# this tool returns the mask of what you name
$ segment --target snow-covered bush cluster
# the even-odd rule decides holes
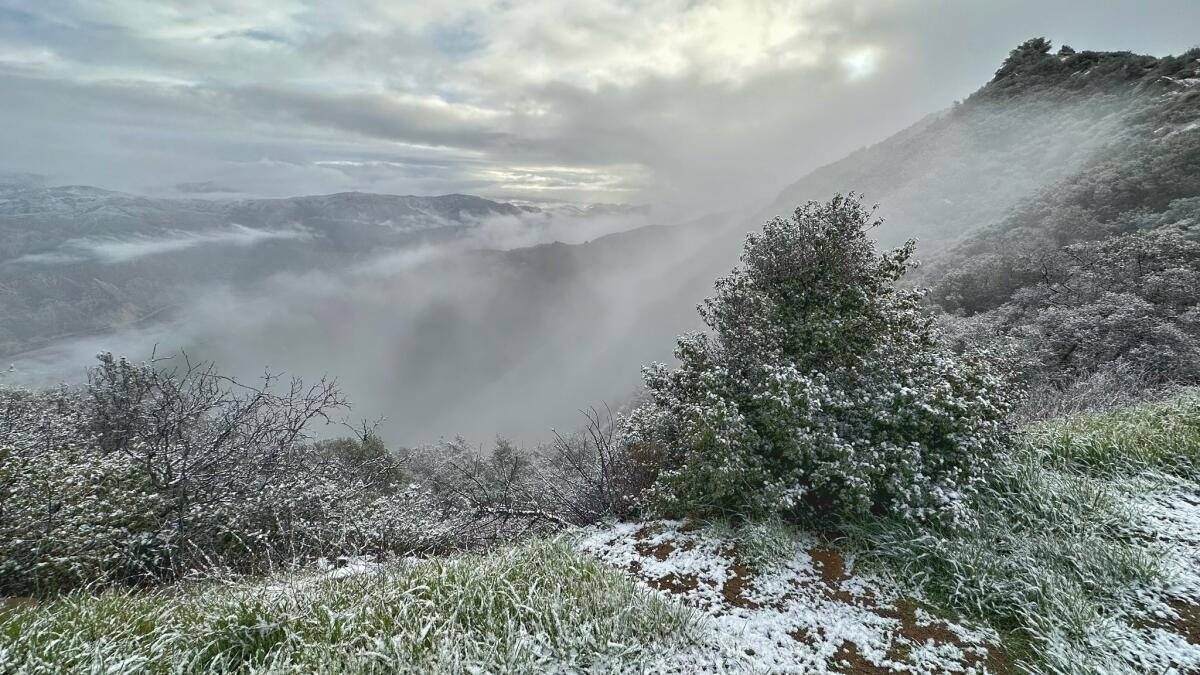
[[[699,308],[710,331],[681,337],[675,352],[679,366],[652,365],[643,372],[650,400],[632,414],[626,429],[631,444],[654,449],[665,465],[648,496],[650,504],[667,513],[694,512],[784,513],[821,517],[883,513],[916,519],[952,519],[980,479],[980,470],[1003,445],[1010,404],[998,372],[984,353],[956,355],[940,346],[930,318],[921,309],[921,293],[896,287],[914,250],[914,243],[879,254],[866,233],[880,222],[853,194],[799,207],[791,218],[775,218],[747,239],[739,267],[716,282],[716,293]]]
[[[619,433],[620,420],[616,416],[589,409],[583,429],[573,434],[556,434],[553,442],[528,451],[500,438],[486,454],[460,438],[427,447],[403,451],[402,458],[416,479],[426,486],[445,511],[461,514],[452,545],[462,548],[507,541],[525,534],[555,530],[568,526],[592,524],[610,516],[626,517],[634,514],[639,496],[654,480],[650,465],[634,457],[635,448],[623,442]]]
[[[372,436],[331,441],[312,441],[309,427],[346,405],[335,385],[324,381],[308,388],[296,380],[281,387],[269,377],[258,387],[246,387],[221,376],[210,367],[187,364],[167,371],[162,364],[136,365],[103,353],[86,386],[38,392],[0,388],[0,594],[45,592],[96,582],[146,582],[174,578],[197,569],[217,567],[246,571],[313,557],[411,548],[428,545],[455,524],[426,491],[412,484],[400,463]]]

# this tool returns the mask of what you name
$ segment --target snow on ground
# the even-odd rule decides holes
[[[1131,485],[1130,504],[1138,514],[1140,523],[1134,534],[1162,545],[1161,562],[1166,565],[1172,578],[1167,588],[1146,589],[1139,592],[1139,601],[1157,621],[1149,625],[1136,625],[1143,622],[1129,621],[1130,628],[1117,637],[1129,662],[1141,664],[1147,672],[1200,672],[1200,492],[1193,483],[1159,476],[1151,483]]]
[[[648,523],[625,523],[589,528],[577,544],[578,549],[629,573],[643,585],[699,609],[712,618],[718,637],[744,654],[752,670],[813,673],[842,672],[985,673],[1009,670],[1008,662],[996,645],[999,637],[989,629],[960,620],[937,617],[883,578],[850,571],[841,553],[814,538],[797,539],[792,557],[761,569],[752,569],[734,543],[679,521],[656,521]]]
[[[290,592],[313,587],[327,580],[344,578],[366,574],[381,574],[387,571],[388,563],[378,561],[374,556],[348,556],[339,558],[333,561],[323,558],[317,560],[313,569],[281,574],[272,582],[263,587],[263,592],[266,597],[274,597]],[[408,557],[392,561],[392,564],[418,564],[421,560],[417,558]]]

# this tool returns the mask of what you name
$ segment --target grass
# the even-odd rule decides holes
[[[1168,400],[1145,403],[1107,412],[1079,414],[1035,425],[1029,429],[1030,442],[1046,451],[1049,455],[1085,472],[1109,475],[1128,475],[1155,470],[1193,479],[1200,478],[1200,392],[1193,390]]]
[[[705,522],[703,526],[705,531],[713,537],[734,543],[743,562],[756,570],[767,571],[791,560],[795,554],[795,538],[796,527],[777,515],[771,515],[755,520],[735,521],[727,519],[717,519]]]
[[[1200,398],[1191,392],[1176,399],[1103,413],[1086,414],[1033,426],[1010,458],[1001,465],[973,508],[974,525],[955,529],[924,528],[900,522],[866,520],[851,527],[852,540],[867,553],[947,607],[993,625],[1007,636],[1009,650],[1034,672],[1136,672],[1127,656],[1155,639],[1151,627],[1166,600],[1164,595],[1200,553],[1181,550],[1148,535],[1138,501],[1148,485],[1168,486],[1184,494],[1200,494],[1200,485],[1193,479],[1200,442]],[[1135,670],[1160,673],[1178,667],[1169,648],[1161,654],[1145,656]]]
[[[31,607],[20,607],[0,616],[0,672],[57,673],[365,672],[501,672],[600,668],[612,661],[632,666],[689,644],[700,634],[699,614],[638,590],[630,579],[574,552],[564,541],[541,541],[489,553],[426,561],[343,578],[292,578],[223,587],[204,585],[181,590],[78,592]]]

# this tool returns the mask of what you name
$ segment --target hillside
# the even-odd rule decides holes
[[[130,672],[462,672],[473,668],[488,672],[936,673],[1097,672],[1191,672],[1200,665],[1200,495],[1194,478],[1200,455],[1196,393],[1173,401],[1075,417],[1026,428],[1015,459],[975,512],[981,522],[973,528],[918,528],[883,519],[841,531],[815,531],[773,519],[754,521],[721,518],[598,523],[470,554],[440,555],[429,550],[428,540],[518,527],[547,532],[539,523],[480,517],[469,509],[437,507],[437,499],[410,490],[387,501],[399,514],[398,529],[368,531],[416,548],[402,557],[362,551],[278,570],[268,576],[190,580],[157,589],[114,589],[0,599],[0,669],[30,674],[69,672],[119,664]],[[52,562],[63,583],[98,553],[89,541],[73,545],[65,532],[87,513],[104,521],[121,513],[76,512],[74,501],[63,510]],[[500,489],[502,476],[484,469],[461,487],[418,473],[433,491]],[[34,550],[0,536],[15,554],[0,581],[12,585]],[[384,514],[349,508],[353,531],[388,523]],[[87,528],[90,537],[128,535],[117,530]],[[506,459],[475,460],[508,474]]]
[[[938,259],[925,278],[933,287],[932,301],[961,320],[955,322],[976,339],[988,337],[1027,353],[1029,369],[1040,370],[1056,386],[1117,368],[1128,370],[1136,386],[1199,382],[1200,326],[1195,319],[1200,308],[1200,103],[1200,49],[1162,60],[1125,53],[1109,54],[1063,50],[1052,56],[1046,44],[1032,41],[1014,52],[995,80],[975,96],[984,101],[1004,101],[1032,94],[1068,99],[1102,96],[1122,103],[1122,120],[1079,170],[1046,185],[1003,216],[967,236]]]
[[[1016,48],[992,80],[971,96],[885,140],[817,170],[785,189],[767,211],[778,214],[798,203],[852,187],[883,206],[887,220],[879,235],[882,243],[894,245],[908,237],[919,236],[925,252],[935,251],[973,232],[1010,217],[1010,212],[1062,182],[1077,183],[1086,175],[1121,184],[1114,194],[1135,190],[1154,195],[1163,205],[1179,196],[1195,196],[1194,171],[1196,135],[1188,125],[1197,118],[1196,89],[1200,50],[1162,59],[1123,52],[1074,51],[1067,47],[1052,55],[1049,42],[1037,38]],[[1159,178],[1103,173],[1122,161],[1145,164]],[[1168,175],[1175,184],[1161,184]]]

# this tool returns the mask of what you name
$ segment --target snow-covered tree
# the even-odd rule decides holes
[[[643,371],[650,401],[635,411],[626,426],[628,443],[656,449],[666,463],[648,497],[651,505],[664,512],[780,512],[819,517],[881,512],[910,518],[953,518],[980,478],[981,469],[1004,442],[1009,401],[1000,378],[984,354],[957,356],[940,347],[930,319],[921,309],[920,292],[896,287],[914,250],[914,243],[879,254],[866,233],[880,222],[853,194],[799,207],[790,218],[775,218],[746,240],[740,266],[716,282],[714,295],[699,310],[710,331],[682,336],[676,348],[677,368],[654,363]]]

